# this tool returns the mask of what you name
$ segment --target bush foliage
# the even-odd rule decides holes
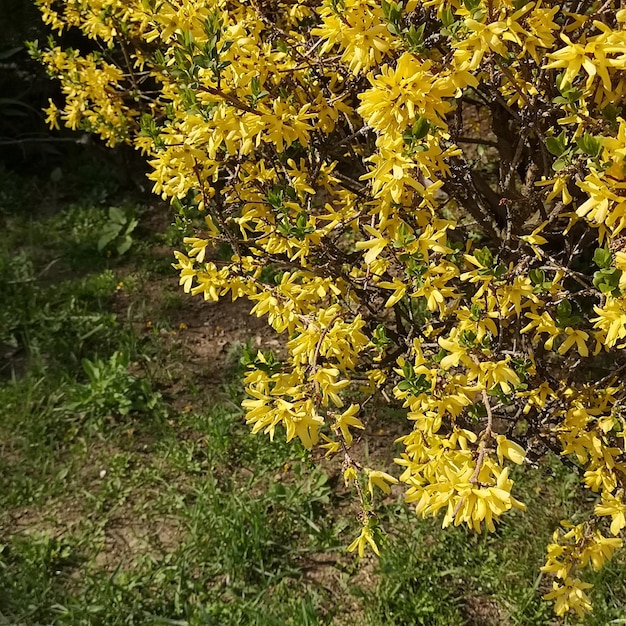
[[[53,41],[30,49],[61,82],[66,101],[48,106],[48,122],[93,131],[110,145],[129,142],[148,157],[155,192],[171,200],[182,221],[197,230],[176,257],[182,288],[211,302],[225,296],[250,299],[255,313],[286,338],[285,358],[262,352],[248,355],[244,406],[251,429],[273,435],[279,425],[309,448],[320,447],[342,464],[345,479],[360,500],[362,530],[349,549],[378,552],[382,536],[375,513],[376,499],[399,481],[419,516],[443,514],[443,523],[493,530],[500,516],[525,505],[515,498],[509,464],[539,465],[552,451],[577,468],[585,487],[595,494],[587,516],[557,528],[543,570],[554,577],[549,594],[558,615],[591,611],[584,568],[600,569],[619,547],[625,522],[625,392],[619,376],[626,367],[626,228],[625,12],[615,1],[387,0],[37,0],[46,23],[61,34],[80,28],[85,38],[78,50]],[[378,395],[407,409],[399,480],[386,467],[368,468],[355,441],[368,424],[366,403]],[[230,249],[226,261],[212,249]]]

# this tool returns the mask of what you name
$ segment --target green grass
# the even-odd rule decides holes
[[[0,218],[6,236],[0,240],[0,344],[6,356],[0,363],[0,624],[132,625],[136,624],[241,625],[423,625],[427,626],[496,625],[544,626],[578,622],[555,619],[551,606],[540,599],[550,582],[539,575],[546,544],[561,519],[579,515],[589,494],[578,489],[577,480],[555,460],[543,473],[529,467],[517,472],[518,497],[528,504],[528,513],[507,515],[495,534],[471,534],[460,528],[442,531],[437,520],[418,520],[397,495],[386,499],[380,515],[388,533],[380,560],[357,558],[344,552],[357,528],[356,507],[341,485],[339,469],[314,463],[300,446],[251,435],[238,406],[242,393],[237,349],[218,364],[193,360],[179,323],[195,313],[190,301],[179,292],[168,256],[152,257],[154,247],[175,245],[180,237],[175,228],[159,234],[141,224],[164,209],[119,202],[140,221],[127,252],[98,251],[98,243],[109,216],[108,205],[91,196],[44,217],[25,219],[18,201],[26,185],[4,173],[7,182],[0,196]],[[626,616],[626,565],[622,555],[595,577],[595,613],[583,623],[596,626],[623,623]],[[398,416],[381,412],[381,427]],[[223,373],[218,387],[213,379],[216,369]]]

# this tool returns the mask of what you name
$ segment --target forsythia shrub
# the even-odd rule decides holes
[[[554,577],[549,594],[558,615],[592,610],[581,574],[588,566],[598,570],[622,544],[620,536],[626,524],[625,389],[620,380],[626,366],[626,13],[615,0],[191,0],[37,0],[45,22],[62,37],[32,51],[61,82],[65,100],[48,108],[48,122],[94,132],[110,145],[126,141],[148,156],[155,193],[170,199],[182,218],[202,226],[176,257],[183,290],[210,300],[245,297],[287,343],[284,360],[263,352],[249,356],[244,406],[251,429],[273,435],[278,426],[309,448],[320,447],[343,463],[344,476],[362,502],[362,532],[349,549],[379,553],[380,534],[374,508],[375,495],[400,482],[419,516],[443,514],[443,523],[493,530],[502,514],[525,507],[514,495],[509,465],[541,461],[551,450],[578,469],[582,481],[597,497],[586,521],[557,530],[543,569]],[[399,480],[382,470],[363,466],[351,446],[366,424],[363,407],[375,393],[407,409]],[[84,34],[81,51],[62,45],[67,30]],[[231,260],[221,262],[209,249],[228,244]]]

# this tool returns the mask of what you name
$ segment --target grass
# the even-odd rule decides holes
[[[518,497],[528,504],[528,513],[507,516],[494,535],[473,535],[461,529],[442,530],[436,520],[418,521],[395,493],[382,506],[382,522],[389,533],[380,560],[358,560],[344,551],[357,527],[354,505],[342,487],[337,468],[313,462],[301,447],[251,435],[242,418],[239,354],[232,346],[249,338],[242,334],[229,337],[230,353],[213,351],[209,335],[220,320],[218,308],[198,307],[178,291],[169,256],[155,256],[155,249],[177,245],[179,236],[158,214],[166,209],[120,200],[126,214],[140,220],[129,249],[119,256],[115,245],[97,250],[116,191],[104,187],[82,200],[72,199],[41,216],[25,218],[20,201],[27,185],[1,171],[0,218],[5,235],[0,242],[0,473],[0,624],[132,625],[136,624],[300,626],[317,625],[519,625],[544,626],[577,622],[556,619],[540,596],[550,585],[539,573],[546,545],[560,519],[577,515],[589,494],[578,489],[576,479],[555,460],[544,473],[528,468],[517,472]],[[595,626],[623,623],[626,618],[626,565],[622,555],[595,577],[595,613],[583,623]],[[192,356],[201,331],[204,335],[204,358]],[[381,413],[381,428],[395,418],[391,412]],[[156,221],[161,229],[141,226]]]

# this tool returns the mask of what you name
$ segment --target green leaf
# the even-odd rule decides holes
[[[139,222],[136,218],[130,218],[128,222],[125,229],[124,233],[125,235],[129,235],[134,231],[137,226]]]
[[[431,385],[425,374],[419,374],[413,383],[413,390],[419,394],[427,392],[431,389]]]
[[[546,147],[549,152],[555,156],[559,157],[562,156],[566,148],[565,133],[563,132],[555,137],[546,137]]]
[[[429,121],[425,117],[420,116],[414,123],[412,129],[412,135],[414,139],[418,140],[424,138],[428,133],[430,129],[431,125]]]
[[[5,61],[9,59],[13,56],[18,53],[24,49],[23,46],[17,46],[19,47],[15,47],[0,51],[0,61]]]
[[[619,283],[623,272],[618,268],[612,268],[610,269],[602,269],[594,273],[593,282],[594,286],[599,289],[603,293],[610,293],[616,290],[619,290]]]
[[[585,134],[580,137],[577,137],[575,141],[579,149],[586,154],[587,154],[594,158],[598,157],[602,150],[602,141],[588,134]]]
[[[306,228],[308,217],[306,212],[300,212],[297,217],[296,220],[296,224],[297,228],[302,229]]]
[[[486,268],[492,268],[494,263],[493,256],[491,252],[488,247],[484,247],[480,250],[476,251],[474,256],[481,265]]]
[[[61,168],[59,167],[55,167],[50,174],[50,181],[54,183],[57,183],[61,181],[63,177],[63,172]]]
[[[282,208],[283,204],[283,190],[276,186],[272,190],[268,192],[267,199],[268,203],[275,209],[278,210]]]
[[[119,207],[113,206],[109,208],[109,219],[113,222],[120,224],[126,224],[127,219],[125,211]]]
[[[481,321],[480,320],[482,316],[482,309],[480,305],[474,303],[474,304],[471,305],[470,312],[470,319],[475,322]]]
[[[446,28],[450,28],[455,22],[455,18],[453,10],[447,7],[440,10],[440,18],[443,24]]]
[[[405,362],[402,368],[404,376],[406,379],[410,379],[414,377],[414,371],[413,367],[411,363],[407,361],[408,362]]]
[[[503,277],[505,275],[507,271],[507,267],[502,264],[499,264],[495,267],[494,272],[494,276],[499,279]]]
[[[613,104],[608,104],[602,111],[603,116],[610,122],[613,124],[617,124],[617,119],[621,112],[620,109]]]
[[[463,330],[461,336],[461,343],[467,347],[473,347],[477,336],[476,333],[470,330]]]
[[[487,416],[487,411],[485,405],[481,402],[469,405],[467,410],[468,415],[472,420],[477,421]]]
[[[384,16],[387,21],[391,23],[397,23],[401,19],[402,15],[402,3],[388,2],[386,0],[382,0],[382,7]]]
[[[606,269],[611,267],[612,259],[612,254],[610,249],[604,248],[598,248],[594,251],[593,260],[594,262],[599,268]]]
[[[103,231],[98,241],[97,246],[98,251],[100,252],[103,250],[112,242],[118,237],[122,228],[122,225],[114,224],[108,224]]]
[[[572,305],[569,300],[565,299],[560,302],[557,306],[557,317],[564,320],[568,319],[572,313]]]
[[[132,238],[127,235],[122,239],[120,243],[117,244],[117,251],[119,256],[121,256],[131,248],[132,242]]]
[[[88,360],[89,359],[84,358],[81,362],[83,369],[92,383],[97,382],[100,378],[100,373],[98,368],[96,368],[95,364]]]
[[[406,34],[406,39],[411,47],[416,48],[421,48],[424,42],[425,22],[417,28],[412,25]]]
[[[481,3],[481,0],[463,0],[463,3],[466,9],[471,13],[472,13],[477,9],[478,9]]]
[[[529,278],[533,285],[542,285],[545,281],[545,272],[540,269],[534,269],[529,271]]]

